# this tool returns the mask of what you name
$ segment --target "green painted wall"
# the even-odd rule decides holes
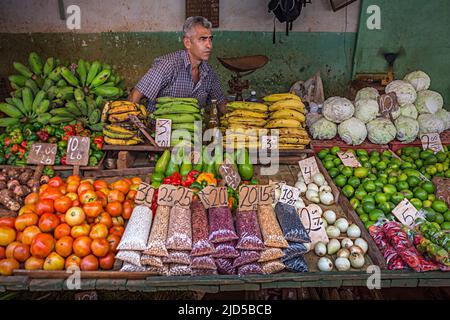
[[[404,52],[395,62],[394,69],[396,78],[403,78],[409,71],[422,70],[431,76],[431,89],[439,92],[443,95],[445,104],[448,110],[450,103],[450,0],[430,0],[426,1],[420,0],[362,0],[361,13],[355,56],[353,73],[380,72],[385,71],[387,65],[384,59],[379,53],[380,48],[386,51],[396,52],[402,47]],[[381,30],[369,30],[365,24],[369,16],[366,12],[369,5],[378,5],[381,10]]]
[[[228,81],[232,74],[218,62],[216,57],[230,57],[259,54],[263,54],[269,57],[268,64],[248,77],[251,87],[256,90],[258,95],[288,90],[293,83],[299,80],[305,80],[312,76],[317,70],[321,71],[326,96],[343,94],[351,77],[352,62],[356,33],[293,32],[287,37],[282,33],[277,33],[277,44],[272,44],[272,32],[215,31],[213,56],[209,59],[220,77],[224,91],[228,89]],[[73,61],[82,58],[91,60],[99,59],[116,67],[121,75],[125,77],[129,86],[133,86],[148,69],[155,57],[182,48],[179,32],[110,33],[81,34],[69,33],[43,33],[21,34],[0,33],[0,76],[4,77],[14,72],[12,65],[13,61],[27,61],[27,54],[33,50],[45,57],[56,56]]]

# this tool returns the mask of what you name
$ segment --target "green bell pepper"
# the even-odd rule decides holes
[[[90,156],[89,159],[88,166],[94,166],[98,165],[98,161],[99,162],[97,158],[94,156]]]
[[[45,131],[50,135],[48,136],[53,136],[55,134],[56,128],[54,126],[50,125],[46,125],[43,129]]]
[[[161,173],[165,173],[165,170],[166,172],[171,156],[170,151],[171,150],[167,149],[163,152],[162,156],[156,161],[155,168],[154,172]]]
[[[101,151],[97,150],[99,151],[94,151],[92,154],[92,156],[96,158],[99,162],[102,159],[103,155],[103,151]]]
[[[68,141],[66,140],[62,140],[57,143],[58,150],[61,152],[63,152],[67,150]]]

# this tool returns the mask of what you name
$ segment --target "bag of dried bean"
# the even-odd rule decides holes
[[[170,215],[169,226],[166,243],[166,248],[172,250],[180,251],[185,250],[191,251],[192,247],[192,232],[191,217],[191,213],[190,209],[186,209],[176,206],[171,208]]]
[[[142,251],[146,249],[147,243],[148,238],[152,223],[152,214],[150,208],[141,205],[135,207],[127,224],[125,231],[117,248],[119,250],[137,250]]]
[[[235,231],[232,214],[228,207],[220,207],[218,208],[210,208],[208,211],[210,232],[209,233],[209,240],[213,243],[221,243],[239,239]]]
[[[146,250],[144,250],[144,254],[163,257],[168,255],[165,243],[166,243],[168,229],[170,216],[170,206],[158,206],[155,215],[153,224],[148,241]]]
[[[239,238],[238,243],[236,247],[243,250],[264,250],[264,244],[262,240],[260,228],[256,211],[236,211],[236,227]]]
[[[253,251],[241,250],[240,252],[240,256],[235,259],[234,262],[233,266],[235,267],[239,267],[246,264],[250,264],[259,260],[261,256],[261,252],[257,251]]]
[[[208,215],[206,210],[200,200],[197,198],[193,200],[191,205],[192,217],[192,232],[193,244],[191,254],[193,256],[202,256],[212,254],[215,250],[213,245],[208,239],[209,234],[208,219]]]
[[[308,242],[312,242],[306,230],[301,222],[300,218],[294,206],[289,205],[281,202],[278,202],[275,207],[276,215],[282,229],[285,237],[288,241],[305,243]]]
[[[272,205],[263,205],[258,207],[258,220],[260,227],[265,246],[269,247],[284,248],[288,247],[288,243],[285,239],[279,224],[277,220],[275,212]]]

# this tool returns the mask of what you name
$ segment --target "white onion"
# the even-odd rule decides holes
[[[322,186],[325,182],[325,177],[320,173],[318,173],[313,176],[313,182],[319,186]]]
[[[340,232],[338,228],[334,226],[329,226],[326,228],[326,232],[329,238],[335,238],[339,237],[340,233]]]
[[[307,191],[307,187],[305,183],[302,181],[297,181],[296,185],[295,183],[295,188],[299,189],[301,194],[305,193]]]
[[[352,240],[348,238],[344,238],[343,240],[342,238],[341,245],[342,247],[347,249],[353,246],[353,244],[354,244]]]
[[[331,255],[336,253],[340,248],[340,244],[338,240],[336,239],[332,239],[328,242],[327,247],[327,254],[329,254]]]
[[[350,252],[349,250],[345,248],[341,248],[337,253],[337,257],[348,258],[350,256]]]
[[[328,224],[326,220],[322,218],[321,217],[322,224],[324,229],[326,229],[328,226]]]
[[[365,262],[364,255],[355,252],[350,255],[349,259],[352,267],[357,269],[362,268]]]
[[[331,210],[328,210],[323,213],[323,218],[328,222],[326,223],[330,224],[330,225],[335,223],[336,219],[336,214],[335,212]]]
[[[347,230],[347,234],[349,237],[356,238],[360,237],[361,233],[361,231],[359,227],[355,224],[351,224],[348,228]]]
[[[354,245],[360,247],[363,251],[365,254],[368,250],[368,246],[367,242],[363,239],[361,238],[359,238],[355,240]]]
[[[303,243],[303,244],[305,247],[307,251],[305,253],[309,252],[311,249],[311,243],[309,242],[307,243]]]
[[[299,197],[296,201],[295,203],[295,207],[296,209],[300,209],[306,207],[306,206],[303,200]]]
[[[306,193],[306,198],[310,201],[316,203],[320,203],[320,200],[318,192],[313,190],[307,190]]]
[[[327,248],[325,244],[326,243],[321,242],[317,242],[314,247],[314,251],[317,256],[321,257],[325,256],[327,252]]]
[[[318,269],[321,271],[330,271],[333,269],[333,265],[332,261],[328,258],[327,257],[323,257],[318,260]]]
[[[353,254],[355,253],[363,255],[364,253],[363,249],[358,246],[354,245],[353,246],[349,248],[350,253]]]
[[[335,260],[335,264],[336,268],[340,271],[347,271],[350,269],[351,265],[350,261],[346,258],[342,257],[340,257]]]
[[[309,183],[307,186],[307,188],[308,190],[312,190],[318,192],[319,192],[319,187],[314,183]]]
[[[345,233],[347,230],[349,225],[348,221],[344,218],[340,218],[336,220],[335,225],[340,231],[340,232]]]
[[[332,190],[330,186],[326,185],[322,185],[321,187],[320,185],[319,192],[325,191],[330,192],[332,191]]]
[[[319,197],[322,204],[329,205],[333,204],[334,200],[334,197],[332,193],[327,191],[322,191],[319,193]]]

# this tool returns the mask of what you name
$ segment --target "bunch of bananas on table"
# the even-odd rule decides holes
[[[305,107],[299,96],[289,93],[278,93],[269,95],[263,98],[269,109],[269,117],[267,123],[265,124],[265,128],[270,129],[278,129],[280,134],[279,139],[279,149],[303,149],[309,144],[310,140],[305,129]]]
[[[196,128],[195,121],[202,121],[202,114],[203,110],[199,110],[198,99],[194,98],[157,97],[156,111],[152,112],[151,118],[156,120],[159,119],[169,119],[172,121],[171,128],[172,132],[171,137],[171,146],[174,146],[188,137],[183,136],[183,140],[181,137],[174,134],[174,130],[187,130],[190,135],[190,142],[201,142],[201,137],[194,135],[197,132],[202,135],[202,127]]]
[[[220,118],[220,129],[223,135],[223,142],[224,148],[227,147],[227,141],[233,143],[233,148],[240,148],[244,147],[249,148],[256,148],[260,147],[260,141],[258,141],[258,135],[267,123],[267,114],[268,108],[265,104],[254,102],[235,101],[227,103],[227,113]]]
[[[143,123],[147,126],[148,113],[146,107],[142,105],[128,101],[114,101],[112,102],[107,102],[105,105],[101,115],[101,119],[103,123],[103,129],[104,139],[106,143],[114,145],[134,145],[143,142],[140,136],[140,131],[129,118],[130,115],[134,115]]]

